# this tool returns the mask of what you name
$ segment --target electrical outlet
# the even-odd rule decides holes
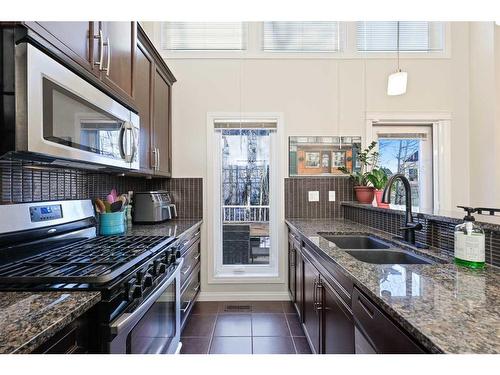
[[[308,194],[308,198],[309,202],[318,202],[319,200],[319,191],[309,191]]]
[[[329,191],[329,200],[330,202],[334,202],[336,200],[336,196],[335,191]]]

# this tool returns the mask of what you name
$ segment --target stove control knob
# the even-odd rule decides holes
[[[150,274],[148,273],[144,276],[143,285],[145,288],[150,287],[152,286],[153,282],[153,276]]]
[[[143,271],[137,271],[136,274],[137,284],[141,284],[143,280],[143,278],[145,274]]]
[[[142,297],[142,286],[137,284],[136,284],[132,286],[130,291],[130,295],[132,299],[136,299]]]
[[[175,255],[176,259],[180,258],[181,256],[181,254],[180,250],[176,250]]]
[[[160,272],[159,269],[161,262],[160,260],[154,260],[153,262],[152,269],[151,267],[152,272],[151,272],[153,276],[157,276]]]
[[[171,265],[175,263],[176,259],[175,252],[174,254],[170,254],[168,264]]]
[[[165,273],[167,268],[167,265],[164,263],[160,263],[159,266],[158,270],[159,274]]]

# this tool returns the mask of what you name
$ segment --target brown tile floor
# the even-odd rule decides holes
[[[186,354],[309,354],[310,350],[294,308],[290,302],[269,301],[248,302],[197,302],[193,308],[190,318],[182,333],[181,340],[183,344],[181,353]]]

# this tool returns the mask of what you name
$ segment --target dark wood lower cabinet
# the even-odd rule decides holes
[[[355,288],[353,292],[352,306],[356,324],[356,353],[366,353],[372,351],[381,354],[422,354],[426,352],[397,325],[381,311],[377,307],[372,301]]]
[[[354,286],[351,280],[344,275],[339,275],[340,271],[325,264],[305,240],[290,230],[288,251],[289,259],[289,288],[290,296],[298,312],[312,352],[318,354],[338,354],[377,353],[392,354],[401,353],[412,354],[425,353],[424,349],[404,330],[387,315],[380,310],[372,301]]]
[[[315,353],[320,353],[321,346],[320,345],[320,328],[321,320],[320,311],[318,308],[317,296],[318,292],[319,273],[310,261],[304,256],[302,256],[303,268],[303,289],[304,293],[303,308],[303,324],[311,349]]]
[[[322,353],[329,354],[351,354],[355,352],[354,339],[354,322],[351,310],[345,303],[333,287],[329,285],[326,281],[321,281],[321,288],[323,297],[322,308],[323,315],[322,334]]]

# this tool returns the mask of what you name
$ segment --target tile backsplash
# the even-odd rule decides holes
[[[0,204],[6,204],[75,199],[91,199],[96,197],[105,198],[111,189],[115,187],[118,192],[156,190],[165,189],[171,191],[177,206],[179,218],[202,217],[202,178],[147,179],[143,177],[120,176],[113,174],[82,170],[56,168],[58,169],[42,168],[36,164],[26,161],[21,162],[0,164]]]
[[[346,177],[293,177],[285,179],[285,218],[331,218],[342,217],[343,213],[339,202],[353,200],[353,186],[351,180]],[[319,191],[319,201],[309,201],[309,191]],[[335,201],[329,201],[329,191],[335,191]]]

